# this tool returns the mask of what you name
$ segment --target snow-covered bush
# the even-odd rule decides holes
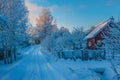
[[[78,50],[83,49],[83,43],[84,43],[83,39],[85,35],[82,29],[83,28],[73,28],[75,29],[71,32],[68,31],[70,30],[66,29],[68,28],[62,27],[60,29],[53,33],[52,34],[52,35],[47,36],[41,43],[43,47],[44,47],[54,55],[58,57],[64,57],[62,56],[67,54],[63,51],[70,50]],[[69,53],[68,55],[70,56]],[[71,57],[73,57],[72,55]]]

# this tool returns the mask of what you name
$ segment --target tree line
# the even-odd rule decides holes
[[[6,24],[7,28],[3,31],[2,32],[1,30],[2,34],[1,34],[0,35],[2,35],[2,36],[1,38],[2,40],[2,45],[1,47],[2,53],[4,56],[4,60],[5,64],[8,63],[12,63],[13,56],[15,61],[16,61],[16,49],[20,48],[21,47],[26,46],[28,41],[28,33],[27,35],[26,31],[28,24],[28,14],[29,12],[26,7],[25,4],[24,0],[0,0],[0,14],[3,15],[6,21]]]

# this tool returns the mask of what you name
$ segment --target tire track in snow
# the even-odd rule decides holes
[[[47,61],[46,57],[47,55],[44,55],[44,53],[41,53],[41,51],[40,50],[38,50],[38,54],[41,59],[42,63],[43,66],[41,66],[41,69],[43,72],[42,73],[44,74],[44,79],[41,80],[68,80],[68,79],[65,79],[65,77],[62,74],[60,74],[60,72],[57,71],[57,70],[55,70],[55,68]],[[41,64],[39,63],[39,65]],[[48,58],[48,57],[47,57]],[[45,72],[45,73],[44,73]]]
[[[55,66],[52,66],[48,60],[49,60],[47,54],[45,54],[41,52],[41,48],[40,48],[37,46],[33,47],[30,51],[29,49],[26,53],[28,55],[25,55],[23,59],[18,63],[17,64],[17,65],[12,68],[11,69],[8,73],[1,78],[0,79],[1,80],[71,80],[67,78],[63,75],[63,74],[57,71],[54,67]]]
[[[33,52],[30,57],[31,57],[30,60],[30,65],[29,63],[26,69],[25,73],[25,77],[24,75],[23,80],[29,80],[27,79],[32,80],[39,80],[40,77],[39,72],[39,66],[38,65],[36,55],[37,57],[36,52],[36,47],[33,51]]]

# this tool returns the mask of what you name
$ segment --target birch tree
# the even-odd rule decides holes
[[[26,29],[28,21],[28,11],[25,5],[25,4],[24,0],[1,0],[0,2],[1,6],[0,4],[0,10],[1,14],[2,14],[6,17],[7,21],[7,23],[9,30],[8,36],[10,37],[8,39],[9,45],[8,47],[13,51],[14,55],[14,59],[16,60],[16,50],[15,50],[17,46],[21,46],[21,45],[25,40],[26,36],[25,38],[26,34]]]
[[[35,31],[38,36],[40,40],[42,40],[48,35],[50,35],[57,30],[57,26],[56,23],[53,22],[53,16],[51,14],[49,9],[45,8],[41,11],[41,13],[38,19],[37,18],[36,30],[37,31]]]

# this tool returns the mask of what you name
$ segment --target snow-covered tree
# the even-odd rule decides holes
[[[7,2],[7,0],[0,0],[0,13],[7,12],[5,11],[6,5],[5,5]]]
[[[111,29],[105,33],[103,34],[104,38],[103,42],[104,44],[105,51],[106,55],[106,60],[107,58],[110,62],[112,66],[112,68],[116,74],[113,78],[113,80],[119,80],[119,76],[120,62],[119,61],[120,57],[118,56],[120,56],[119,51],[120,53],[120,35],[119,37],[120,31],[120,26],[116,24],[112,23],[108,26],[111,28]]]
[[[7,19],[8,25],[11,32],[14,37],[15,35],[14,39],[15,38],[17,42],[21,43],[22,39],[23,41],[25,37],[24,37],[26,34],[26,30],[28,23],[27,25],[28,21],[28,11],[25,5],[25,4],[24,0],[4,0],[3,3],[5,7],[3,8],[2,8],[1,12]],[[15,42],[14,40],[13,42]]]
[[[107,31],[103,33],[103,35],[104,41],[103,39],[104,46],[103,46],[105,49],[106,53],[106,57],[111,58],[109,59],[114,58],[115,55],[118,54],[120,47],[120,38],[119,33],[120,35],[120,29],[119,25],[118,25],[114,23],[110,23],[109,27],[109,31],[108,29]]]
[[[29,36],[28,37],[29,41],[27,42],[31,45],[35,44],[35,39],[34,41],[35,37],[34,39],[35,35],[34,32],[35,34],[35,29],[33,25],[31,24],[29,24],[27,28],[27,31],[26,31]]]
[[[69,30],[66,28],[63,27],[61,28],[55,32],[45,38],[41,43],[41,45],[47,49],[49,51],[53,53],[57,51],[60,51],[64,49],[66,45],[65,42],[65,41],[70,34]]]
[[[72,47],[68,45],[71,45],[69,44],[71,43],[67,42],[69,38],[70,40],[71,33],[68,31],[70,30],[64,27],[61,27],[59,31],[54,34],[57,36],[56,39],[56,45],[54,49],[56,50],[54,51],[60,52],[65,49],[68,49]]]
[[[90,29],[86,30],[85,33],[87,36],[94,28],[95,30],[95,26],[91,26]]]
[[[65,50],[71,50],[82,49],[83,47],[83,42],[84,44],[83,38],[85,37],[85,33],[84,33],[82,28],[74,28],[73,32],[72,33],[68,31],[70,30],[64,27],[61,27],[60,29],[48,36],[41,42],[41,45],[54,55],[60,57],[62,52]]]
[[[81,49],[85,46],[82,45],[85,43],[83,39],[84,39],[85,35],[84,31],[83,33],[83,28],[81,27],[82,28],[77,27],[79,28],[74,28],[73,32],[72,33],[72,38],[71,36],[73,44],[71,45],[73,45],[73,49]]]
[[[53,16],[51,14],[49,9],[45,8],[44,8],[41,13],[41,14],[37,20],[36,29],[35,34],[37,34],[39,38],[39,40],[43,40],[47,35],[50,35],[57,30],[57,26],[55,22],[53,22]]]
[[[8,29],[8,33],[7,36],[8,34],[7,42],[9,42],[9,46],[7,46],[10,50],[11,48],[14,53],[14,59],[16,60],[15,48],[18,46],[23,45],[23,43],[26,39],[26,34],[27,36],[26,32],[26,28],[28,24],[27,25],[28,21],[28,12],[26,7],[25,4],[24,0],[1,0],[0,3],[1,4],[0,7],[0,13],[1,13],[6,17],[7,21],[7,25],[9,30]]]
[[[117,24],[119,24],[120,26],[120,20],[118,20]]]

